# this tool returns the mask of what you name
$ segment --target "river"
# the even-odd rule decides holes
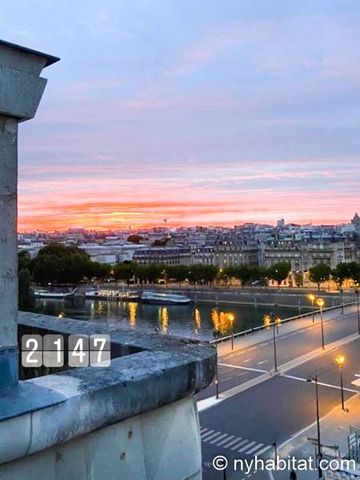
[[[181,306],[170,305],[168,306],[150,305],[132,302],[87,300],[77,297],[64,300],[54,299],[38,299],[37,304],[37,311],[43,313],[55,316],[95,321],[116,322],[130,328],[151,331],[157,331],[165,334],[209,340],[213,335],[213,329],[217,329],[222,337],[231,333],[233,324],[234,332],[239,332],[263,324],[263,317],[271,311],[271,307],[247,305],[233,305],[200,303]],[[282,319],[299,314],[299,308],[277,307],[277,313]]]

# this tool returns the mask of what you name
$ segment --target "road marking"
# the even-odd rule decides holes
[[[209,444],[214,444],[215,442],[217,446],[219,446],[219,442],[218,444],[219,440],[221,444],[221,440],[223,440],[225,436],[227,439],[229,435],[226,433],[224,434],[223,434],[213,440],[210,441]]]
[[[281,374],[281,376],[287,378],[299,381],[306,382],[307,382],[307,379],[305,378],[294,376],[293,375]],[[318,385],[339,390],[341,390],[341,387],[337,385],[334,385],[322,382],[318,382]],[[347,392],[354,393],[358,393],[358,390],[353,389],[345,387],[342,389]]]
[[[246,453],[246,452],[251,447],[255,445],[258,442],[252,441],[250,442],[248,442],[248,444],[242,447],[242,448],[238,450],[239,453],[243,453],[242,452]]]
[[[258,452],[257,451],[257,456],[259,456],[267,451],[273,447],[271,446],[265,446],[263,449]]]
[[[202,439],[203,441],[208,442],[211,440],[212,440],[220,436],[222,436],[222,433],[220,432],[216,432],[210,435],[211,436],[207,436],[205,435]]]
[[[226,433],[218,432],[214,432],[214,430],[210,430],[202,436],[202,442],[208,443],[212,445],[221,446],[224,448],[228,448],[231,450],[236,450],[241,453],[251,454],[260,449],[257,455],[263,453],[272,447],[270,446],[266,446],[262,443],[258,443],[254,441],[248,439],[244,439],[240,437],[235,437]],[[207,430],[206,428],[202,431],[204,432]]]
[[[225,448],[229,448],[235,444],[236,443],[240,441],[238,440],[242,437],[236,437],[236,438],[229,442],[224,444],[223,447]]]
[[[208,436],[210,437],[214,432],[215,434],[215,430],[210,430],[205,434],[203,435],[201,439],[204,441],[207,441],[205,440]]]
[[[234,445],[231,449],[231,450],[235,450],[239,448],[242,445],[250,443],[248,439],[242,439],[244,440],[240,441]]]
[[[255,453],[255,452],[265,446],[264,445],[263,443],[259,443],[245,453],[249,454],[247,455],[251,454]]]
[[[224,446],[226,448],[225,446],[229,443],[232,443],[228,441],[235,438],[234,435],[227,435],[227,437],[219,442],[218,441],[217,446]]]
[[[220,363],[217,364],[220,366],[225,366],[230,367],[236,369],[246,370],[251,371],[262,373],[267,373],[267,371],[265,370],[249,367],[240,366],[236,365]]]

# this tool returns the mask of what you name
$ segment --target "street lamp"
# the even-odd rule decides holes
[[[274,362],[274,371],[276,372],[278,371],[277,364],[277,356],[276,337],[275,330],[276,322],[276,318],[274,313],[272,312],[270,315],[272,322],[271,321],[273,336],[273,344]]]
[[[358,332],[360,336],[360,314],[359,297],[359,291],[357,288],[355,291],[356,297],[357,311],[358,327]]]
[[[315,375],[314,376],[307,379],[308,383],[314,383],[315,385],[316,410],[317,435],[317,453],[318,475],[319,480],[323,477],[321,468],[320,461],[322,457],[321,445],[320,428],[320,415],[319,400],[318,381],[318,377],[319,376]]]
[[[274,304],[274,313],[275,315],[274,320],[276,323],[276,330],[277,334],[279,334],[279,330],[280,318],[277,314],[277,310],[278,304]]]
[[[313,294],[308,294],[307,297],[311,302],[312,308],[312,320],[314,324],[315,320],[315,313],[313,308],[314,306],[314,302],[316,298],[317,297]]]
[[[216,395],[216,399],[219,399],[219,378],[218,359],[218,347],[217,349],[218,344],[216,340],[218,339],[219,335],[219,331],[216,329],[214,329],[213,332],[213,336],[215,340],[216,356],[215,376],[215,383]]]
[[[341,301],[341,314],[344,314],[344,305],[343,294],[343,290],[341,287],[340,291]]]
[[[336,356],[336,363],[338,364],[340,372],[340,376],[341,396],[341,402],[343,412],[345,410],[344,403],[344,395],[343,376],[343,366],[345,362],[345,356],[342,354],[340,354]]]
[[[325,303],[323,299],[322,298],[318,298],[316,302],[320,309],[321,328],[322,347],[322,349],[325,349],[324,330],[323,319],[323,307]]]
[[[234,350],[234,320],[235,318],[233,314],[229,314],[228,317],[231,323],[231,350]]]
[[[277,458],[278,460],[277,444],[277,442],[273,442],[272,446],[274,447],[274,454],[275,464],[277,467],[278,462]]]

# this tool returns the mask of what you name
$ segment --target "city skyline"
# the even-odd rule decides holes
[[[177,0],[170,4],[162,0],[118,3],[114,0],[78,2],[63,1],[61,6],[40,0],[19,0],[4,6],[0,19],[4,39],[59,55],[62,60],[49,71],[49,84],[35,121],[23,125],[19,146],[19,230],[63,230],[79,227],[101,230],[110,230],[131,225],[135,228],[162,225],[165,217],[171,225],[230,225],[248,222],[271,223],[284,216],[296,223],[332,224],[347,222],[359,208],[359,125],[356,107],[359,99],[359,32],[357,28],[360,12],[357,2],[281,2],[281,6],[263,1],[196,2],[193,6]]]
[[[360,224],[359,216],[357,212],[348,220],[340,223],[307,223],[299,224],[291,221],[287,221],[284,217],[277,219],[276,223],[256,222],[251,221],[242,223],[225,225],[213,223],[214,224],[200,225],[201,224],[193,225],[186,224],[174,225],[169,224],[164,218],[162,225],[139,227],[135,227],[131,225],[125,226],[121,228],[115,228],[106,230],[102,229],[79,227],[72,227],[60,230],[43,230],[39,229],[18,231],[21,235],[26,234],[34,234],[38,232],[42,232],[46,234],[52,234],[82,231],[98,233],[127,233],[132,232],[134,233],[146,231],[167,231],[193,229],[200,229],[215,230],[219,229],[230,230],[249,226],[270,227],[274,229],[280,228],[282,229],[307,227],[316,229],[330,227],[338,228],[354,224],[354,232],[350,231],[346,232],[350,235],[356,231],[356,225]]]

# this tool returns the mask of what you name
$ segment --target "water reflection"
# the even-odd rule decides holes
[[[169,312],[167,307],[160,307],[159,310],[159,318],[161,327],[161,331],[164,335],[165,334],[168,332],[169,322]]]
[[[221,311],[217,308],[213,308],[211,312],[211,319],[214,330],[221,336],[226,335],[232,332],[235,319],[235,314],[231,311],[225,312]]]
[[[281,318],[279,315],[271,314],[265,314],[263,317],[263,325],[268,329],[272,326],[273,322],[274,322],[277,329],[278,331],[280,324],[281,326]]]
[[[52,299],[43,299],[37,302],[37,310],[41,313],[84,320],[117,322],[133,329],[139,328],[151,331],[157,329],[163,333],[174,334],[180,336],[187,336],[209,340],[213,338],[213,330],[217,330],[222,336],[231,334],[233,327],[236,332],[260,325],[272,323],[269,317],[269,307],[265,307],[249,305],[220,305],[216,307],[210,304],[203,304],[180,306],[175,305],[163,306],[129,302],[86,300],[78,298],[64,300]],[[279,307],[277,314],[284,318],[297,314],[297,309]]]
[[[128,303],[129,319],[129,323],[131,328],[135,328],[136,327],[137,317],[138,303],[134,302],[130,302]]]
[[[198,334],[201,329],[201,317],[200,310],[197,308],[195,308],[194,311],[194,317],[195,333]]]

